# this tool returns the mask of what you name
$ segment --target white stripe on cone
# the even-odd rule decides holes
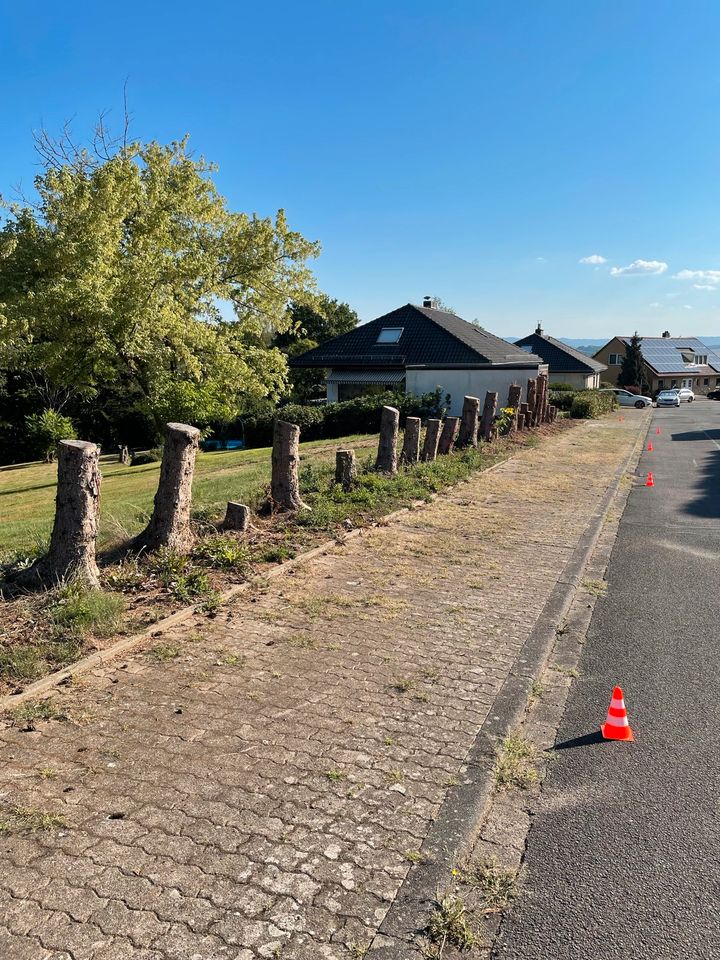
[[[608,715],[606,723],[611,726],[620,727],[626,727],[630,725],[626,716],[622,718],[615,717]]]

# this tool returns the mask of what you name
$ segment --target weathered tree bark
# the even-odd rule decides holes
[[[153,552],[163,548],[180,553],[187,553],[192,549],[193,539],[190,524],[190,515],[192,499],[192,484],[195,462],[199,441],[200,431],[193,426],[177,423],[167,423],[158,488],[155,495],[153,512],[146,528],[133,542],[133,547]]]
[[[354,450],[348,449],[346,450],[337,450],[336,455],[335,484],[341,484],[344,492],[349,492],[355,482],[357,471],[356,458]]]
[[[407,417],[406,419],[403,443],[400,459],[401,464],[411,465],[418,463],[420,452],[420,439],[421,419],[417,417]]]
[[[549,417],[549,422],[553,423],[556,419],[557,415],[557,407],[554,405],[550,405],[548,409]]]
[[[246,532],[250,524],[250,510],[248,506],[237,502],[229,501],[227,504],[226,515],[222,524],[225,529],[235,530],[241,532]]]
[[[382,407],[379,442],[376,464],[377,471],[393,474],[397,473],[397,443],[399,428],[399,412],[397,408],[386,406]]]
[[[540,425],[544,419],[545,401],[547,385],[547,376],[543,374],[539,374],[537,378],[535,405],[533,416],[536,425]]]
[[[533,378],[529,378],[527,382],[527,400],[528,412],[526,415],[526,427],[530,427],[534,425],[534,418],[535,404],[537,392],[537,380]]]
[[[58,472],[55,517],[48,553],[15,579],[20,586],[51,585],[67,580],[79,580],[93,587],[99,586],[99,576],[96,561],[96,540],[99,517],[101,475],[99,467],[99,449],[94,443],[72,440],[62,440],[58,447]]]
[[[521,400],[522,388],[518,385],[514,384],[510,386],[508,393],[507,406],[513,409],[514,411],[513,417],[509,433],[511,434],[515,433],[518,428],[517,423],[520,402]]]
[[[127,445],[119,445],[118,462],[125,465],[130,464],[130,454]]]
[[[422,455],[423,462],[434,462],[437,456],[441,425],[441,420],[437,419],[428,419],[426,427],[426,431]]]
[[[483,439],[487,442],[491,440],[497,408],[498,398],[498,392],[487,391],[485,399],[481,423],[481,431]]]
[[[519,414],[523,415],[523,429],[529,429],[531,425],[530,412],[529,406],[527,402],[520,403]]]
[[[444,422],[439,440],[438,453],[443,455],[451,453],[453,449],[460,419],[459,417],[447,417]]]
[[[299,444],[300,430],[299,426],[276,419],[274,427],[272,458],[271,497],[274,506],[284,510],[295,511],[309,508],[302,500],[300,492],[298,468],[299,462]]]
[[[518,412],[516,417],[517,429],[518,432],[522,432],[525,427],[525,414],[521,412]]]
[[[477,446],[477,441],[479,418],[479,410],[480,402],[478,398],[467,395],[464,399],[458,439],[455,445],[460,448],[471,446]]]

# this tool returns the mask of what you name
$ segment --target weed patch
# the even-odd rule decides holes
[[[468,915],[464,901],[461,897],[447,893],[439,902],[428,923],[426,932],[429,940],[438,950],[429,956],[441,957],[445,946],[456,946],[460,951],[469,950],[480,943],[480,938]]]
[[[38,832],[44,832],[67,827],[67,823],[62,815],[30,808],[9,805],[0,807],[0,834]]]
[[[517,735],[512,734],[504,739],[500,747],[496,752],[496,759],[494,769],[494,778],[497,786],[503,788],[513,788],[526,789],[537,781],[538,777],[537,771],[534,765],[535,753],[533,746],[525,739]]]
[[[95,589],[88,589],[79,584],[71,584],[58,590],[55,599],[48,608],[49,617],[59,633],[74,637],[82,637],[93,634],[99,637],[106,637],[117,633],[122,625],[125,606],[124,598],[120,595]]]
[[[518,871],[500,866],[495,858],[488,858],[471,865],[459,872],[462,882],[478,889],[483,898],[485,909],[490,912],[501,910],[514,899],[518,891]]]

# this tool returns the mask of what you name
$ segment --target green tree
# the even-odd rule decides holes
[[[26,427],[36,452],[48,462],[54,461],[57,451],[57,445],[61,440],[76,439],[77,434],[72,420],[53,408],[47,408],[40,413],[29,415],[26,420]]]
[[[618,377],[618,385],[625,387],[635,386],[642,392],[648,389],[645,373],[645,366],[641,348],[641,339],[636,331],[626,347],[626,353]]]
[[[38,142],[43,167],[35,182],[38,201],[8,205],[0,239],[0,367],[32,371],[55,391],[70,390],[88,404],[109,384],[116,385],[132,408],[149,417],[159,435],[168,419],[204,424],[237,416],[245,404],[285,393],[287,366],[283,352],[269,344],[275,332],[291,329],[288,302],[309,307],[316,303],[315,282],[307,263],[320,249],[289,228],[282,209],[273,219],[231,211],[213,183],[214,166],[189,154],[187,139],[169,144],[109,141],[101,124],[90,148],[76,148],[65,134],[58,142],[43,134]]]
[[[273,343],[289,358],[299,355],[335,337],[353,330],[358,324],[358,314],[348,305],[321,293],[314,305],[294,301],[288,306],[289,327],[274,337]],[[325,372],[321,369],[313,368],[289,370],[291,398],[298,403],[324,395]]]

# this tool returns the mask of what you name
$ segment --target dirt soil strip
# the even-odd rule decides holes
[[[1,844],[5,865],[0,881],[0,956],[15,960],[65,952],[77,960],[189,960],[193,958],[348,960],[366,955],[421,849],[430,846],[445,800],[474,773],[467,761],[480,730],[498,714],[498,699],[512,670],[527,684],[523,650],[609,491],[646,424],[647,416],[633,411],[561,433],[455,489],[428,506],[296,566],[287,576],[246,590],[213,622],[196,617],[169,630],[153,648],[80,677],[55,692],[54,708],[68,720],[7,723],[0,735]]]

